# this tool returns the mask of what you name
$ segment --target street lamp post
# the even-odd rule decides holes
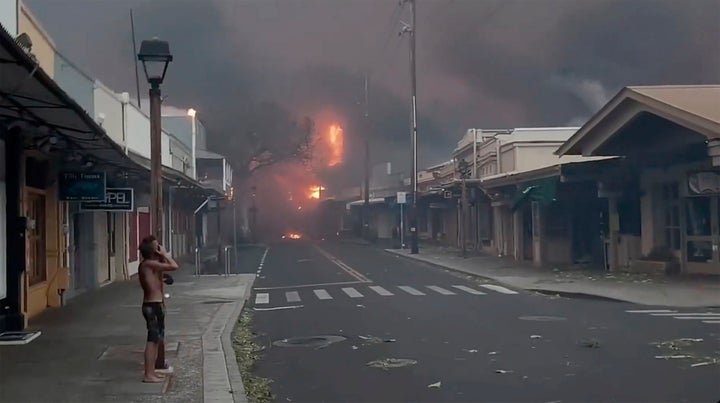
[[[161,145],[162,137],[161,114],[161,93],[160,86],[164,80],[168,65],[174,58],[170,53],[168,42],[155,38],[142,41],[138,58],[142,62],[147,80],[150,85],[149,95],[150,105],[150,118],[151,128],[150,132],[151,152],[151,208],[150,212],[151,218],[151,230],[158,240],[162,240],[163,231],[162,218],[162,164]]]

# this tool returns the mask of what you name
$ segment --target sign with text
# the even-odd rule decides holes
[[[406,204],[407,202],[407,196],[406,192],[397,192],[397,204]]]
[[[133,188],[107,188],[105,194],[105,201],[85,201],[80,203],[80,211],[105,211],[126,212],[130,212],[134,211],[134,192]]]
[[[101,201],[105,200],[106,182],[106,176],[104,172],[60,172],[59,177],[59,199],[62,201]]]

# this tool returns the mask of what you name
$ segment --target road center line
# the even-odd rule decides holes
[[[371,280],[362,274],[343,262],[339,259],[328,252],[319,247],[320,246],[315,245],[315,248],[325,257],[333,263],[352,277],[362,282],[368,283],[372,282]]]
[[[649,310],[627,310],[624,312],[631,313],[666,313],[677,312],[673,310],[662,309],[656,310],[651,310],[653,309]]]

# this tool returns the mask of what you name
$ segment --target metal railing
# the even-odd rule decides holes
[[[200,248],[196,247],[195,250],[195,269],[194,274],[196,277],[200,276],[201,272],[200,259]]]
[[[225,262],[224,269],[225,269],[224,276],[229,277],[231,273],[230,274],[231,260],[230,251],[233,250],[233,246],[226,246],[224,249]]]

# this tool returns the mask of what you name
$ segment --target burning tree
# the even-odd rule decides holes
[[[261,169],[277,163],[292,161],[307,162],[311,156],[311,151],[313,139],[314,123],[308,116],[298,120],[291,112],[274,102],[262,102],[252,106],[235,118],[237,129],[233,134],[213,137],[208,139],[211,148],[226,156],[235,169],[235,180],[236,184],[244,181],[254,173]]]

